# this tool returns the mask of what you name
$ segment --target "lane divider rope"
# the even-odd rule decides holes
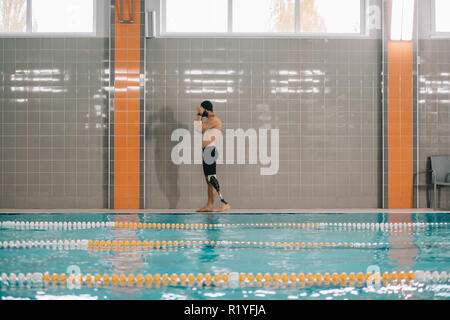
[[[397,272],[355,273],[312,273],[280,273],[266,274],[240,273],[235,272],[227,273],[205,274],[199,273],[195,275],[191,273],[187,274],[183,273],[179,275],[175,273],[153,274],[103,274],[87,275],[77,274],[69,274],[63,273],[59,274],[46,272],[42,273],[12,273],[8,274],[2,273],[0,277],[0,285],[4,287],[24,286],[41,287],[56,285],[69,287],[74,286],[124,286],[137,287],[162,286],[225,286],[232,285],[249,287],[266,286],[276,287],[281,286],[329,285],[352,286],[399,284],[406,283],[447,283],[450,279],[450,273],[445,272],[416,270],[418,271]]]
[[[280,241],[276,242],[272,241],[230,241],[224,240],[220,241],[186,240],[143,240],[96,240],[80,239],[78,240],[32,240],[0,241],[0,249],[17,249],[38,248],[60,250],[87,250],[98,249],[102,250],[127,249],[132,249],[134,248],[146,250],[155,248],[178,247],[176,248],[201,246],[220,247],[230,247],[234,246],[241,247],[282,248],[290,249],[331,248],[387,248],[392,247],[392,243],[384,242],[294,242]],[[437,246],[449,246],[450,242],[427,242],[397,241],[394,245]]]
[[[190,230],[205,229],[213,229],[235,227],[268,228],[285,228],[308,229],[327,229],[350,230],[396,230],[420,228],[437,228],[448,227],[450,223],[444,222],[384,223],[328,223],[324,222],[318,223],[309,222],[303,223],[251,223],[231,224],[173,223],[157,223],[128,222],[96,221],[89,222],[71,221],[58,222],[48,221],[1,221],[0,227],[13,229],[26,230],[34,229],[67,230],[87,229],[100,228],[114,228],[137,229],[170,229],[181,230],[186,229]]]

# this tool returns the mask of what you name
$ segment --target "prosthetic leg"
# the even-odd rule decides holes
[[[221,202],[226,205],[229,203],[223,198],[223,197],[220,192],[220,186],[218,181],[216,175],[209,175],[207,178],[209,183],[215,188],[219,197]]]

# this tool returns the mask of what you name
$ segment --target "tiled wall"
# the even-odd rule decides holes
[[[0,208],[101,208],[107,206],[108,108],[108,100],[107,96],[108,78],[104,71],[109,67],[108,38],[0,38],[0,126]]]
[[[225,198],[236,208],[336,208],[379,207],[381,195],[381,87],[381,40],[305,39],[194,39],[152,39],[147,41],[147,85],[146,108],[147,112],[146,167],[146,206],[150,208],[194,208],[204,205],[206,190],[201,165],[173,165],[170,159],[172,147],[178,142],[172,142],[170,137],[174,129],[184,127],[193,132],[193,122],[198,104],[205,99],[213,100],[217,115],[223,120],[224,129],[275,128],[280,129],[280,167],[277,176],[260,176],[260,165],[218,165],[218,175]]]
[[[418,48],[420,58],[419,71],[418,125],[419,163],[419,170],[424,172],[427,168],[427,160],[429,156],[436,155],[450,155],[450,39],[441,39],[425,40],[421,39]],[[420,182],[420,192],[419,203],[420,207],[426,207],[427,203],[425,184],[425,175],[421,175],[419,180]],[[441,207],[450,208],[450,189],[442,189],[441,196]]]
[[[381,44],[379,40],[259,39],[147,39],[146,154],[146,206],[150,208],[194,208],[205,204],[205,190],[201,165],[173,165],[170,159],[171,150],[176,143],[169,140],[172,130],[185,127],[192,132],[196,106],[204,99],[212,99],[226,129],[280,128],[280,167],[277,176],[260,176],[261,165],[219,165],[218,173],[224,195],[235,208],[275,208],[378,207],[380,203],[381,100],[380,95]],[[0,208],[107,208],[108,192],[108,101],[107,96],[108,40],[101,38],[49,39],[1,38],[0,46]],[[450,78],[450,40],[420,40],[418,50],[422,60],[419,69],[418,139],[419,171],[425,170],[428,155],[449,154],[450,146],[449,84]],[[450,196],[443,190],[441,206],[450,207]],[[426,207],[425,189],[420,188],[420,207]],[[420,176],[422,187],[425,178]]]

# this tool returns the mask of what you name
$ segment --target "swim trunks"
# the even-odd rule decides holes
[[[203,161],[203,171],[206,177],[217,174],[216,173],[216,161],[218,157],[218,153],[216,151],[216,147],[214,146],[209,146],[203,149],[203,157],[202,155]]]

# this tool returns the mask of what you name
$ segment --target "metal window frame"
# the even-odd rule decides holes
[[[369,0],[360,0],[360,33],[309,33],[300,31],[300,0],[295,0],[295,25],[294,32],[279,33],[277,32],[233,32],[232,29],[233,16],[232,18],[233,2],[235,0],[228,0],[228,5],[227,20],[228,18],[227,32],[166,32],[166,17],[167,13],[166,0],[160,0],[160,31],[158,37],[163,38],[178,38],[182,37],[191,38],[208,38],[212,37],[217,38],[334,38],[338,39],[359,38],[370,38],[370,33],[366,27],[367,11],[369,7]]]
[[[31,37],[36,38],[55,37],[53,38],[64,37],[91,37],[104,36],[102,35],[98,35],[99,28],[99,24],[103,22],[103,19],[97,19],[97,13],[102,11],[100,9],[103,5],[102,1],[92,0],[93,8],[93,32],[32,32],[32,12],[33,0],[26,0],[26,6],[27,4],[26,13],[27,17],[26,26],[26,31],[22,32],[0,32],[0,38],[29,38]]]

